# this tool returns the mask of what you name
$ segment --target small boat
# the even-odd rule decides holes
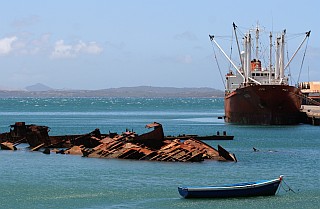
[[[195,186],[187,187],[178,187],[179,194],[185,198],[220,198],[241,197],[264,196],[268,196],[275,195],[276,191],[277,191],[280,184],[282,182],[283,176],[280,176],[279,178],[271,180],[264,180],[253,182],[248,182],[232,184],[225,185],[219,186],[215,186],[193,187]]]

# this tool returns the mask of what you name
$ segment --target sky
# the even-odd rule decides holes
[[[209,87],[223,90],[224,87],[214,55],[213,47],[208,35],[225,36],[232,37],[232,23],[235,22],[239,28],[250,28],[258,24],[268,31],[280,31],[286,28],[287,34],[297,34],[312,30],[303,67],[299,74],[300,65],[303,55],[297,55],[298,62],[290,64],[291,74],[297,80],[300,73],[300,81],[320,81],[319,65],[317,62],[320,58],[320,31],[319,22],[320,4],[318,0],[292,1],[280,1],[276,0],[262,1],[252,1],[176,0],[63,0],[46,1],[32,0],[25,1],[19,0],[0,0],[0,89],[23,89],[28,86],[40,83],[56,89],[86,89],[91,90],[122,87],[143,86],[170,87]],[[227,47],[226,51],[230,51],[231,42],[227,39],[217,39],[221,45]],[[304,36],[294,39],[297,45],[290,45],[291,55]],[[221,69],[225,65],[221,64],[220,68],[223,75],[228,71],[227,67]]]

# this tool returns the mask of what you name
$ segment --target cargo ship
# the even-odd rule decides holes
[[[289,76],[285,76],[285,71],[300,49],[309,37],[311,31],[306,32],[302,41],[286,64],[285,59],[286,31],[285,30],[275,37],[274,42],[272,32],[269,33],[269,50],[259,48],[260,42],[260,30],[259,26],[244,34],[242,48],[239,44],[237,34],[237,26],[233,23],[234,32],[238,49],[238,55],[240,63],[236,65],[231,56],[228,56],[215,39],[215,36],[209,35],[210,39],[227,59],[232,67],[226,75],[224,108],[225,108],[225,121],[229,123],[255,125],[288,125],[299,124],[301,115],[300,110],[303,96],[301,90],[298,86],[289,85]],[[266,61],[264,67],[261,60]],[[252,53],[255,57],[253,59]]]

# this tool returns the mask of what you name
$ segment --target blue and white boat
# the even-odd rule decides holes
[[[283,176],[280,176],[279,178],[271,180],[262,180],[254,182],[248,182],[232,184],[225,185],[219,186],[209,186],[197,187],[193,186],[187,187],[178,187],[178,190],[181,196],[185,198],[219,198],[240,197],[263,196],[268,196],[275,195],[279,187],[279,186],[283,179]]]

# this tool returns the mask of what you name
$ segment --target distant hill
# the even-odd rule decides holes
[[[53,90],[53,89],[43,84],[39,83],[29,86],[28,86],[24,88],[28,91],[48,91]]]
[[[161,97],[168,98],[174,98],[178,97],[187,98],[200,98],[223,97],[225,92],[212,88],[185,88],[163,87],[140,86],[136,87],[126,87],[105,89],[97,90],[56,90],[41,84],[37,85],[32,86],[28,86],[27,91],[20,91],[0,90],[0,98],[21,97],[28,97],[47,98],[56,97],[60,98],[77,97],[134,97],[157,98]]]

